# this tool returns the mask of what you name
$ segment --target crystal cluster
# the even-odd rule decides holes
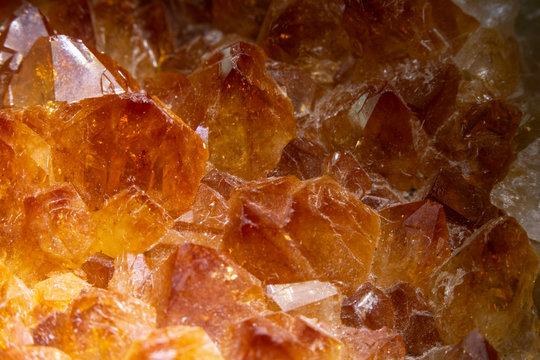
[[[513,36],[517,4],[504,0],[487,3],[471,0],[207,0],[18,0],[0,2],[0,359],[240,359],[349,360],[415,359],[476,360],[540,358],[538,258],[529,238],[540,241],[539,148],[532,82],[536,70],[528,52],[520,59],[519,41],[532,43],[525,33]],[[531,66],[520,75],[519,63]]]

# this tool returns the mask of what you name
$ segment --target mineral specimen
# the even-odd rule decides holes
[[[277,360],[507,360],[540,358],[540,278],[538,274],[539,230],[539,117],[538,6],[529,0],[330,0],[0,0],[0,358],[22,360],[172,359]]]

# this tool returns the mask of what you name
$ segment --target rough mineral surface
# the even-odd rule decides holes
[[[538,275],[540,242],[540,120],[539,4],[533,0],[87,0],[0,0],[0,359],[19,360],[187,360],[511,360],[540,358],[540,279]]]

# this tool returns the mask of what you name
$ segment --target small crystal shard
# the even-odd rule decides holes
[[[86,275],[86,280],[93,286],[100,288],[106,289],[111,278],[112,278],[114,271],[114,259],[102,253],[98,252],[89,256],[86,260],[81,266],[81,268]]]
[[[28,52],[36,40],[43,36],[49,36],[44,19],[37,8],[24,2],[14,13],[15,17],[10,24],[4,41],[4,47],[14,51],[15,53],[12,61],[10,64],[10,69],[15,70],[19,67],[20,61]]]
[[[316,280],[314,281],[310,281],[291,284],[284,284],[268,285],[266,291],[269,297],[280,306],[281,309],[286,312],[335,295],[338,294],[337,289],[328,282],[321,282]]]
[[[175,249],[174,247],[163,245],[157,245],[143,254],[124,253],[115,259],[115,264],[114,273],[108,284],[108,289],[114,291],[128,295],[141,300],[151,305],[156,308],[157,316],[157,321],[161,322],[164,316],[164,311],[170,291],[170,284],[173,272]]]

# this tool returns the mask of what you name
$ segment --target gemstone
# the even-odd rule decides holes
[[[288,359],[395,360],[418,359],[540,359],[540,297],[537,176],[539,124],[538,4],[531,0],[255,0],[0,0],[0,359]]]

